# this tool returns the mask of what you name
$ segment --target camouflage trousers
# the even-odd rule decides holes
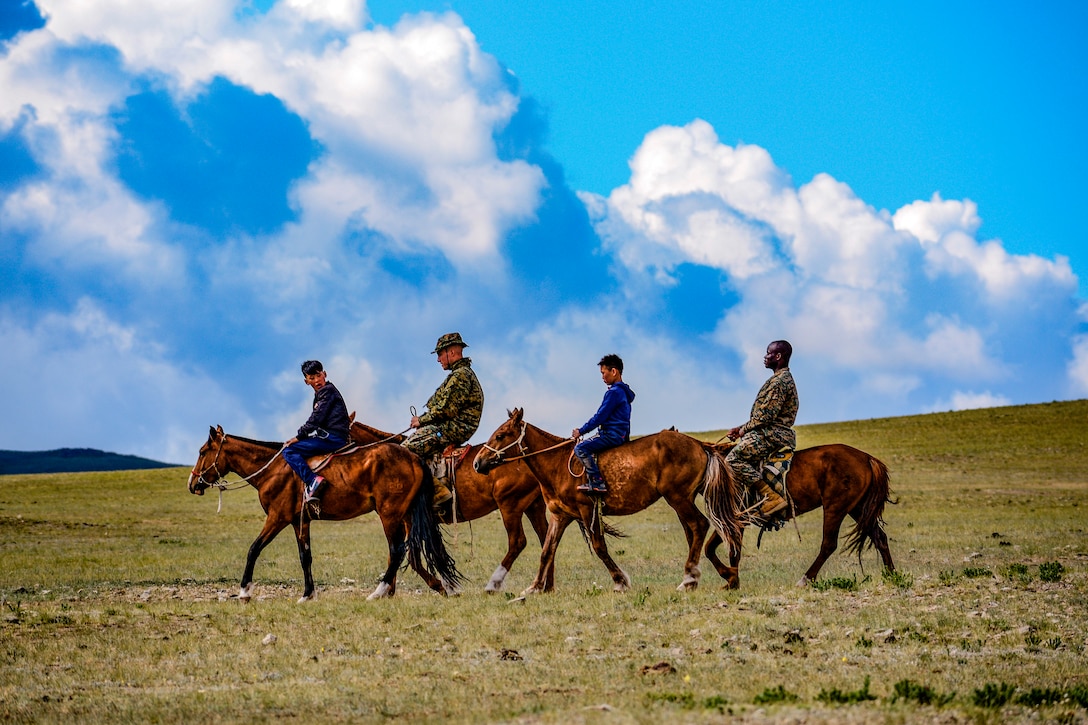
[[[760,471],[763,462],[772,454],[783,446],[796,447],[796,435],[791,428],[771,428],[758,431],[752,431],[740,437],[727,454],[726,460],[730,465],[738,482],[746,488],[753,489],[757,487],[762,477]]]
[[[444,451],[446,447],[451,445],[458,446],[471,437],[476,430],[464,430],[465,427],[454,424],[427,424],[418,429],[402,444],[425,460]]]

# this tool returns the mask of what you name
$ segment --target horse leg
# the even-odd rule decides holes
[[[797,586],[804,587],[815,581],[821,568],[826,561],[837,548],[840,529],[845,513],[835,508],[824,506],[824,512],[821,548],[816,558],[803,577],[797,582]]]
[[[314,595],[314,582],[312,574],[312,553],[310,543],[310,521],[307,516],[300,515],[298,522],[292,522],[295,532],[298,548],[300,561],[304,576],[304,591],[302,597],[297,601],[301,603],[311,600]]]
[[[707,559],[712,563],[720,577],[726,581],[724,588],[739,589],[739,563],[741,555],[740,550],[730,552],[729,556],[730,562],[728,566],[717,556],[717,548],[724,541],[716,529],[712,529],[708,538],[704,553]],[[743,537],[743,528],[740,536]]]
[[[243,575],[240,583],[239,600],[247,603],[251,600],[253,593],[252,579],[256,561],[263,549],[289,524],[291,520],[278,517],[268,516],[261,531],[249,549]]]
[[[706,519],[691,500],[684,498],[668,501],[674,508],[684,530],[689,547],[688,557],[685,563],[684,577],[681,583],[677,588],[678,591],[695,590],[698,586],[701,574],[698,564],[703,544],[710,526]]]
[[[501,591],[505,579],[513,563],[525,548],[527,541],[522,521],[522,510],[512,511],[499,508],[508,537],[508,549],[503,559],[485,587],[485,592],[490,593]]]
[[[522,592],[522,596],[530,594],[554,591],[555,554],[559,543],[567,527],[575,520],[568,515],[561,513],[553,513],[549,523],[546,536],[542,546],[540,565],[536,577],[527,589]]]
[[[383,519],[383,524],[387,538],[389,551],[388,566],[377,587],[366,599],[370,601],[385,597],[391,597],[395,593],[396,575],[406,553],[406,527],[402,520],[390,522]]]
[[[870,535],[874,545],[880,554],[885,568],[889,571],[895,571],[895,567],[891,555],[886,534],[880,526],[876,526]]]
[[[631,582],[629,577],[615,562],[610,556],[602,527],[598,525],[595,529],[586,527],[592,549],[608,570],[614,582],[613,592],[627,592],[630,588]],[[590,517],[596,515],[590,511]]]

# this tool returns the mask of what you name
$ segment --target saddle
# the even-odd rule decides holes
[[[316,455],[308,458],[307,462],[311,469],[316,473],[327,466],[331,462],[334,457],[349,454],[363,447],[356,443],[350,440],[344,446],[330,453]]]
[[[440,453],[435,455],[430,462],[432,474],[435,479],[445,482],[451,488],[455,482],[455,472],[457,467],[466,457],[471,447],[470,445],[456,446],[451,444]]]
[[[785,446],[772,453],[765,461],[761,469],[762,479],[775,490],[780,496],[787,497],[786,480],[792,461],[795,449]]]

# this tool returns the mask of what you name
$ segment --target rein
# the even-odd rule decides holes
[[[482,444],[482,447],[496,454],[501,462],[504,463],[521,460],[554,450],[564,446],[571,442],[571,439],[565,439],[555,445],[537,451],[527,452],[524,445],[524,440],[527,429],[527,423],[523,421],[521,432],[516,440],[509,444],[501,448],[494,448],[486,443]],[[507,451],[517,445],[520,455],[508,458],[503,454]]]

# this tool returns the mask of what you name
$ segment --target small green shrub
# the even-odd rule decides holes
[[[817,591],[827,591],[831,589],[837,589],[845,591],[855,591],[859,588],[859,584],[856,574],[852,578],[840,577],[834,577],[829,579],[817,580],[810,585]]]
[[[976,578],[993,577],[993,573],[991,570],[984,567],[965,567],[963,570],[963,575],[968,578]]]
[[[799,700],[799,696],[788,691],[780,684],[774,688],[766,688],[761,694],[756,696],[752,701],[756,704],[771,704],[785,702],[795,702]]]
[[[646,698],[649,703],[661,702],[673,704],[677,704],[684,709],[693,709],[695,705],[695,701],[693,693],[689,692],[683,693],[647,693]]]
[[[900,700],[913,701],[923,705],[933,705],[939,707],[947,704],[955,698],[955,692],[944,694],[938,693],[930,687],[916,683],[909,679],[905,679],[895,683],[893,694],[890,700],[893,704]]]
[[[953,583],[957,576],[956,572],[952,570],[941,570],[938,574],[938,579],[942,584],[949,585]]]
[[[1065,691],[1057,689],[1047,688],[1032,688],[1030,691],[1022,692],[1014,699],[1017,704],[1025,705],[1031,707],[1047,706],[1061,703],[1067,696]]]
[[[861,689],[851,692],[843,692],[836,688],[829,690],[821,690],[816,697],[817,701],[823,702],[827,704],[853,704],[878,699],[869,692],[870,678],[867,676]]]
[[[1028,569],[1027,565],[1020,563],[1015,563],[1008,565],[1005,571],[1005,577],[1011,580],[1016,580],[1022,583],[1027,583],[1031,581],[1032,577]]]
[[[1003,683],[998,684],[988,683],[983,688],[975,689],[972,698],[973,702],[976,706],[988,708],[998,708],[1003,706],[1011,700],[1016,689],[1016,686]]]
[[[1058,561],[1042,563],[1039,568],[1039,577],[1041,581],[1048,582],[1056,582],[1061,581],[1065,570],[1063,565]]]
[[[883,581],[900,589],[910,589],[914,583],[912,574],[899,571],[895,571],[885,568],[882,572],[882,577]]]

